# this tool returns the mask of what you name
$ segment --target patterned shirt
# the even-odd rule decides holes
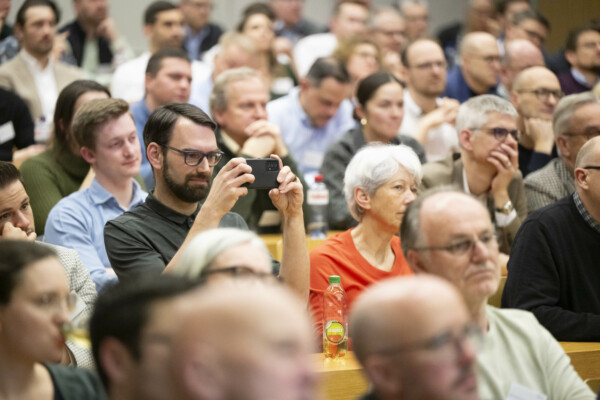
[[[573,199],[575,203],[577,209],[583,218],[590,227],[599,233],[600,233],[600,225],[590,214],[586,209],[577,192],[573,193]]]
[[[528,206],[529,213],[553,203],[569,195],[575,191],[575,185],[573,176],[561,158],[555,158],[548,163],[545,167],[531,173],[525,178],[524,183]]]

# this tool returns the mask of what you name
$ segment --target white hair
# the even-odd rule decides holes
[[[456,131],[460,132],[467,129],[477,129],[483,126],[487,122],[489,113],[495,112],[506,115],[518,117],[518,113],[512,104],[508,101],[498,96],[486,94],[474,97],[460,105],[456,119]]]
[[[205,231],[200,233],[193,238],[186,247],[173,271],[177,275],[184,276],[193,279],[198,279],[203,271],[209,268],[217,257],[223,252],[239,244],[246,243],[251,243],[262,249],[269,259],[270,257],[268,251],[263,241],[254,232],[233,228],[218,228]]]
[[[400,166],[407,170],[412,176],[417,184],[420,184],[422,176],[421,164],[418,157],[412,149],[405,145],[394,145],[375,143],[364,147],[357,152],[352,159],[346,169],[344,179],[344,194],[351,214],[357,221],[361,221],[364,211],[355,201],[354,193],[354,189],[359,187],[365,190],[369,195],[373,195],[376,191],[396,174]]]

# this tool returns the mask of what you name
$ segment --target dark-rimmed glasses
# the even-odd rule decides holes
[[[518,129],[510,129],[495,127],[497,128],[472,128],[472,130],[476,130],[485,131],[492,134],[497,141],[504,142],[510,133],[514,140],[518,142],[520,137],[520,133]]]
[[[257,271],[249,267],[245,266],[231,266],[231,267],[208,269],[203,270],[200,275],[200,280],[205,280],[211,276],[223,274],[224,275],[228,275],[235,278],[252,278],[261,280],[265,280],[282,281],[280,277],[276,276],[269,272],[263,272]]]
[[[554,90],[550,89],[542,88],[531,90],[521,90],[517,93],[530,93],[534,94],[539,101],[547,101],[551,95],[557,100],[560,100],[565,94],[559,89]]]
[[[222,151],[218,150],[211,151],[206,153],[201,151],[195,150],[183,150],[166,145],[164,147],[171,150],[175,151],[183,155],[185,164],[192,167],[197,166],[206,158],[210,167],[217,165],[222,158],[224,153]]]
[[[571,137],[575,137],[582,136],[586,138],[586,140],[589,140],[595,137],[600,136],[600,127],[586,127],[583,132],[579,133],[574,133],[566,132],[562,134],[562,136]]]
[[[583,169],[596,170],[600,170],[600,166],[590,165],[591,166],[580,167]]]
[[[467,342],[474,350],[478,350],[483,343],[483,333],[479,325],[475,323],[467,323],[460,332],[456,333],[451,331],[447,331],[427,339],[399,346],[386,348],[375,352],[380,355],[387,355],[392,356],[402,352],[418,350],[426,350],[439,352],[439,358],[445,361],[455,360],[462,350],[464,353],[464,347]]]
[[[475,238],[467,238],[448,244],[450,245],[440,246],[418,247],[411,249],[417,251],[432,251],[439,250],[446,251],[457,256],[461,256],[473,252],[478,242],[482,243],[488,248],[492,247],[495,243],[497,246],[496,235],[492,232],[485,232]]]

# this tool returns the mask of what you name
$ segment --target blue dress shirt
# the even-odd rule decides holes
[[[71,248],[77,251],[83,263],[89,271],[98,292],[108,283],[117,280],[116,275],[108,274],[106,268],[112,268],[106,253],[103,233],[106,222],[119,216],[125,211],[131,210],[145,201],[147,194],[133,178],[133,197],[129,208],[125,209],[120,206],[114,196],[103,187],[94,179],[90,187],[73,193],[59,201],[50,211],[45,228],[44,242]]]
[[[306,182],[311,183],[313,178],[318,172],[327,148],[336,141],[348,131],[356,126],[356,122],[353,118],[353,104],[347,99],[342,102],[336,114],[327,123],[324,127],[314,127],[299,102],[299,87],[295,87],[286,95],[267,104],[268,121],[276,124],[280,127],[282,137],[287,146],[290,153],[297,162],[300,170],[305,176]]]
[[[146,148],[144,144],[143,131],[146,123],[151,113],[146,104],[144,98],[138,102],[133,104],[130,109],[133,116],[141,148],[142,156],[142,161],[140,169],[140,174],[143,180],[147,190],[151,190],[154,188],[155,184],[154,178],[151,166],[146,155]]]
[[[455,99],[462,103],[477,95],[477,93],[473,92],[465,80],[461,67],[457,65],[448,70],[445,92],[441,97],[447,97]],[[496,86],[489,87],[488,94],[498,94]]]

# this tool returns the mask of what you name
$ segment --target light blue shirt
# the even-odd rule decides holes
[[[343,100],[337,112],[327,123],[324,127],[314,127],[299,102],[299,88],[295,87],[286,95],[267,104],[268,121],[276,124],[280,127],[282,137],[287,146],[289,151],[296,161],[307,182],[311,183],[313,178],[318,172],[327,149],[331,144],[340,139],[343,134],[356,126],[356,122],[353,118],[353,111],[354,107],[350,100]]]
[[[155,184],[152,168],[146,156],[146,148],[144,144],[143,131],[146,123],[151,113],[146,104],[144,98],[129,107],[133,116],[136,129],[141,148],[142,160],[140,170],[140,174],[143,180],[147,190],[151,190],[154,188]]]
[[[124,212],[132,209],[144,202],[147,195],[133,178],[133,197],[129,208],[125,209],[120,206],[114,196],[103,187],[94,179],[90,187],[76,192],[60,200],[49,213],[45,228],[44,242],[71,248],[77,251],[83,263],[89,271],[98,292],[109,282],[117,281],[116,275],[108,274],[106,270],[112,268],[106,252],[103,233],[106,222],[119,216]]]

